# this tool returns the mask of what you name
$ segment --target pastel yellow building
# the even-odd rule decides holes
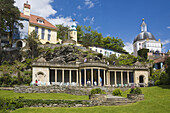
[[[28,31],[27,33],[30,34],[34,29],[37,32],[38,36],[39,39],[42,44],[53,43],[51,44],[61,43],[61,40],[57,38],[57,31],[58,31],[57,27],[56,27],[49,22],[45,19],[42,17],[30,14],[30,10],[31,8],[30,4],[27,3],[29,2],[25,3],[24,4],[24,8],[23,13],[20,13],[21,20],[22,18],[24,22],[22,23],[26,25],[24,27],[27,28]],[[27,25],[28,25],[28,27],[26,26]],[[25,23],[29,23],[27,24]]]

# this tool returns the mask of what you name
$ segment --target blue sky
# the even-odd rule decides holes
[[[108,36],[112,36],[121,38],[124,42],[126,46],[127,51],[132,51],[132,44],[133,40],[140,32],[140,25],[142,22],[142,18],[145,18],[145,21],[148,26],[148,31],[154,35],[157,40],[160,39],[163,44],[164,44],[163,51],[166,52],[170,49],[170,0],[28,0],[31,5],[31,13],[42,16],[54,24],[59,24],[64,23],[65,25],[69,25],[72,23],[72,19],[75,19],[79,25],[83,25],[90,26],[94,29],[103,34],[104,37]],[[16,5],[20,8],[21,12],[23,8],[23,4],[26,0],[16,0]]]

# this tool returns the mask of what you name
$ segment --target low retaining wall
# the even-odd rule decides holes
[[[96,87],[81,87],[65,86],[15,86],[14,88],[14,92],[19,93],[65,93],[75,95],[89,95],[91,90],[95,88],[98,88]],[[107,91],[106,92],[108,93],[106,94],[112,94],[112,91],[116,89],[112,87],[104,87],[100,89]],[[121,88],[122,91],[128,90],[128,88]]]
[[[130,99],[138,101],[143,100],[144,100],[144,94],[127,94],[127,98]]]
[[[75,95],[89,95],[91,89],[76,87],[71,87],[61,86],[63,87],[59,86],[17,86],[14,88],[14,92],[19,93],[65,93]]]
[[[104,105],[102,103],[106,101],[106,95],[104,94],[95,94],[93,95],[89,95],[89,99],[91,100],[91,104],[94,106],[99,105]]]

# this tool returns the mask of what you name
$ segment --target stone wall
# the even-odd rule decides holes
[[[138,101],[143,100],[144,100],[144,94],[127,94],[127,98],[130,99]]]
[[[14,92],[19,93],[65,93],[75,95],[89,95],[91,89],[85,88],[87,89],[78,87],[61,86],[63,87],[59,86],[17,86],[14,88]]]
[[[106,95],[104,94],[95,94],[93,95],[89,95],[89,99],[91,100],[91,104],[94,106],[99,105],[103,105],[103,102],[107,101],[106,100]]]

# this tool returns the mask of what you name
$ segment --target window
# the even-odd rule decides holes
[[[48,40],[52,39],[51,38],[51,30],[48,30]]]
[[[141,45],[141,43],[138,44]]]
[[[41,39],[44,39],[44,33],[45,29],[43,28],[42,27]]]
[[[97,48],[96,51],[97,53]]]
[[[100,54],[102,51],[103,50],[100,50]]]
[[[110,56],[112,53],[113,52],[110,52]]]
[[[35,30],[35,31],[38,35],[38,27],[36,25]]]
[[[44,21],[39,19],[38,21],[37,19],[38,23],[44,24]]]

